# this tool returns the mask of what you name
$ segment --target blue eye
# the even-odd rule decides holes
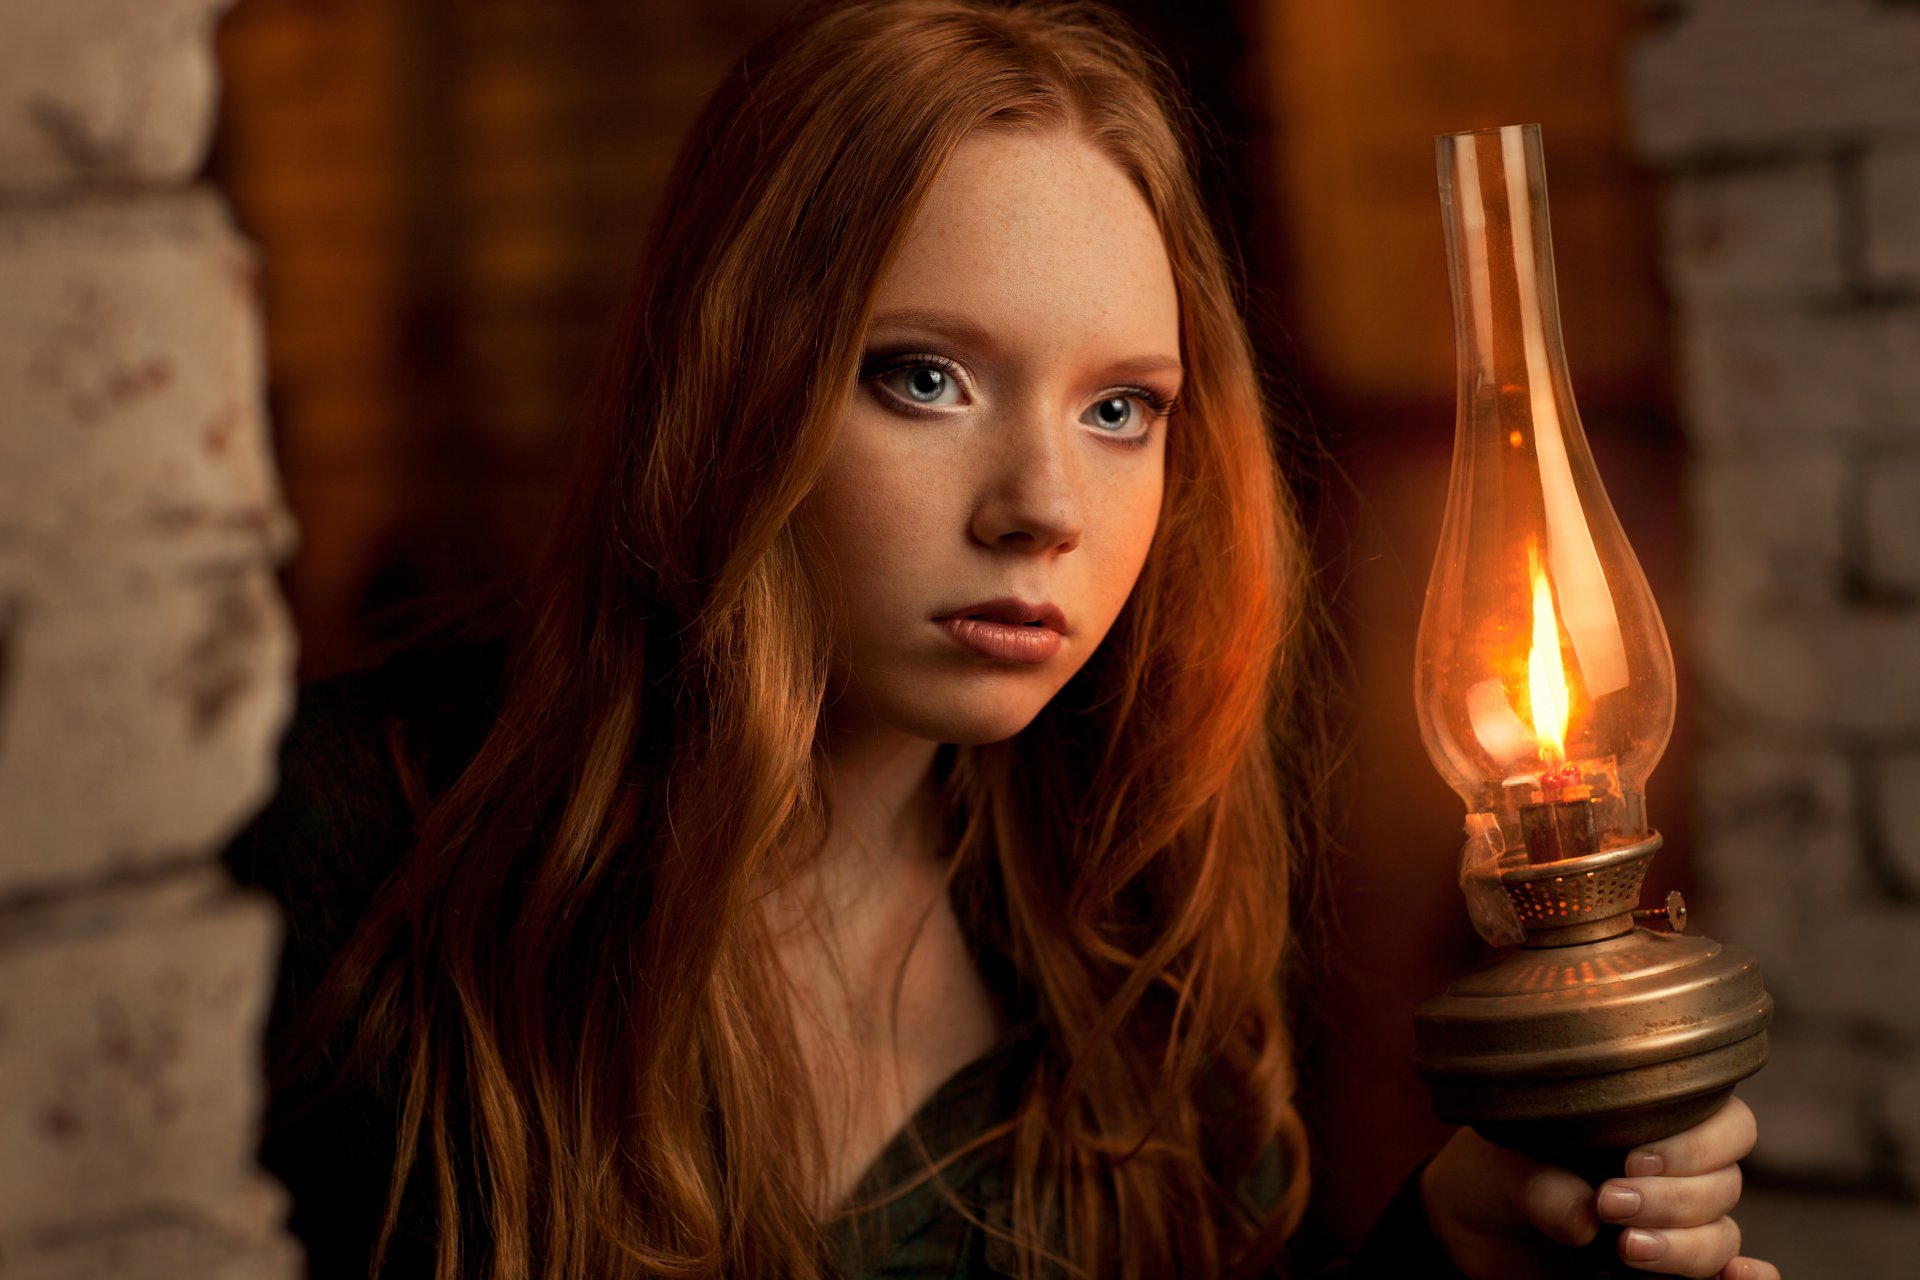
[[[937,403],[951,381],[943,371],[926,367],[919,367],[901,371],[906,373],[904,388],[907,397],[921,403]]]
[[[1118,433],[1131,425],[1138,415],[1135,399],[1129,396],[1117,396],[1098,402],[1090,411],[1095,425]]]
[[[963,403],[961,383],[956,366],[943,358],[929,355],[917,355],[898,359],[862,370],[862,380],[878,383],[889,397],[910,406],[949,407]]]
[[[1123,394],[1110,395],[1094,404],[1081,419],[1113,438],[1119,443],[1143,444],[1150,438],[1152,426],[1173,412],[1174,405],[1170,398],[1144,387],[1122,388]]]

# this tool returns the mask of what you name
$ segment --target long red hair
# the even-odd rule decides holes
[[[1009,1234],[1025,1275],[1056,1266],[1087,1277],[1217,1274],[1272,1257],[1302,1214],[1307,1167],[1282,996],[1290,872],[1300,840],[1291,742],[1277,731],[1304,587],[1304,538],[1279,478],[1233,274],[1198,192],[1181,124],[1188,114],[1163,64],[1106,10],[1074,3],[1006,9],[969,0],[889,0],[812,9],[745,57],[718,88],[683,147],[648,239],[566,505],[521,601],[497,724],[454,784],[423,802],[416,851],[389,881],[278,1055],[287,1074],[350,1019],[349,1071],[389,1064],[404,1100],[382,1253],[410,1186],[423,1185],[439,1216],[438,1277],[819,1276],[832,1268],[807,1192],[825,1167],[779,982],[751,896],[809,854],[826,825],[815,736],[827,681],[828,638],[789,521],[820,473],[858,370],[869,306],[890,256],[948,155],[975,129],[1070,129],[1133,178],[1160,225],[1181,301],[1183,409],[1166,436],[1164,510],[1139,582],[1101,648],[1025,731],[999,744],[956,748],[946,780],[955,907],[1019,976],[1047,1030],[1015,1115],[975,1141],[1002,1144],[1013,1201]],[[1230,1194],[1238,1178],[1277,1149],[1286,1190],[1258,1222]]]

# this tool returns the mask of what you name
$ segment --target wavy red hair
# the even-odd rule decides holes
[[[1101,648],[1026,730],[1003,743],[956,749],[945,784],[954,835],[949,886],[964,920],[1012,964],[1047,1028],[1017,1113],[976,1142],[1004,1144],[1023,1275],[1055,1265],[1089,1278],[1216,1274],[1271,1258],[1302,1213],[1307,1168],[1281,990],[1298,822],[1291,741],[1276,733],[1304,591],[1304,540],[1278,473],[1232,271],[1197,190],[1181,99],[1164,65],[1112,14],[1080,3],[1005,8],[964,0],[890,0],[812,9],[743,58],[708,103],[680,155],[648,239],[566,505],[522,600],[498,722],[456,782],[422,804],[417,849],[386,886],[278,1056],[287,1075],[350,1020],[349,1072],[391,1062],[404,1102],[383,1249],[412,1185],[439,1210],[438,1277],[815,1276],[831,1268],[806,1192],[824,1165],[767,939],[750,905],[755,886],[785,874],[825,830],[815,739],[827,678],[827,631],[789,522],[820,472],[857,374],[869,304],[896,245],[948,155],[976,129],[1070,130],[1110,156],[1138,185],[1160,226],[1181,302],[1183,409],[1167,436],[1162,518],[1137,587]],[[1230,1190],[1264,1153],[1282,1162],[1285,1189],[1262,1221],[1238,1207]]]

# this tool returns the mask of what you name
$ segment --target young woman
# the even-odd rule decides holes
[[[288,902],[290,933],[268,1162],[289,1182],[316,1276],[1167,1276],[1277,1273],[1309,1178],[1281,995],[1305,743],[1286,717],[1306,567],[1301,535],[1277,471],[1231,272],[1199,199],[1164,68],[1099,9],[899,0],[814,9],[745,57],[708,104],[670,179],[565,512],[499,643],[408,654],[380,671],[311,690],[288,744],[282,796],[235,848],[234,866]],[[1410,1181],[1358,1266],[1382,1274],[1561,1275],[1598,1225],[1593,1187],[1463,1135]],[[1760,1280],[1729,1219],[1752,1119],[1737,1103],[1606,1185],[1643,1269]]]

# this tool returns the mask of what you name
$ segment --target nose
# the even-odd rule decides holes
[[[995,433],[990,446],[993,453],[972,522],[973,536],[985,546],[1039,554],[1060,554],[1078,547],[1083,532],[1084,482],[1072,432],[1033,414],[1022,414],[1005,422],[1005,430]]]

